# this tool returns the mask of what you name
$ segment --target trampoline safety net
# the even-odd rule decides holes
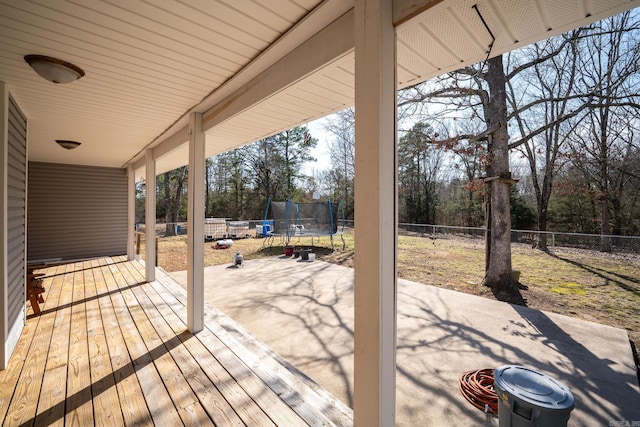
[[[344,219],[341,205],[335,203],[327,202],[300,203],[288,201],[269,201],[265,214],[265,220],[268,220],[269,208],[271,208],[273,233],[278,235],[291,237],[300,236],[330,236],[344,232]]]

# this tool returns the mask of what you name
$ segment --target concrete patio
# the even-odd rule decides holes
[[[533,368],[566,384],[574,394],[576,404],[569,426],[609,426],[640,422],[640,393],[632,354],[626,332],[615,328],[411,282],[400,280],[398,292],[397,415],[397,425],[475,425],[498,426],[497,418],[486,415],[471,406],[458,391],[458,377],[468,370],[512,364]],[[230,264],[205,268],[205,301],[236,320],[255,336],[348,405],[353,405],[353,292],[354,274],[352,269],[318,261],[310,263],[281,257],[246,262],[242,268],[229,268]],[[186,285],[186,271],[170,274],[181,285]]]

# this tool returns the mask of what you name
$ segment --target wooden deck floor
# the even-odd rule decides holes
[[[352,411],[294,369],[221,312],[207,307],[206,328],[195,336],[186,330],[185,292],[159,271],[158,280],[152,283],[145,282],[143,265],[121,258],[107,258],[51,267],[46,270],[43,311],[39,316],[29,315],[26,326],[7,369],[0,373],[0,417],[5,425],[16,426],[39,425],[171,425],[238,425],[261,426],[352,425]]]

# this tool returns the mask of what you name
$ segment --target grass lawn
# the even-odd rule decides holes
[[[626,329],[632,341],[640,346],[640,255],[630,255],[608,254],[595,251],[557,248],[548,253],[532,248],[528,245],[514,244],[512,248],[512,267],[521,272],[520,281],[530,288],[523,293],[529,307],[561,314]],[[484,271],[484,244],[483,240],[453,237],[432,239],[418,236],[399,236],[398,276],[408,280],[473,294],[494,299],[492,292],[481,285]],[[282,243],[276,241],[272,247],[263,247],[264,239],[248,239],[235,240],[231,249],[216,249],[215,243],[205,243],[205,265],[230,264],[236,251],[240,251],[247,260],[283,254]],[[168,272],[187,269],[186,235],[158,239],[158,264]],[[354,242],[352,234],[345,234],[346,249],[342,249],[341,237],[334,237],[335,250],[332,250],[329,238],[314,239],[316,259],[353,267]],[[299,240],[293,239],[291,243],[296,246],[311,246],[310,237]]]

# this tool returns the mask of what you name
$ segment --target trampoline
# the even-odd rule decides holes
[[[293,238],[301,239],[305,237],[311,237],[311,246],[315,245],[313,239],[328,235],[333,249],[334,245],[333,235],[339,235],[344,249],[346,245],[343,235],[344,231],[344,211],[342,203],[322,202],[303,203],[289,201],[272,201],[268,199],[263,224],[269,224],[273,228],[266,233],[265,246],[272,246],[276,239],[280,239],[283,246],[290,246]]]

